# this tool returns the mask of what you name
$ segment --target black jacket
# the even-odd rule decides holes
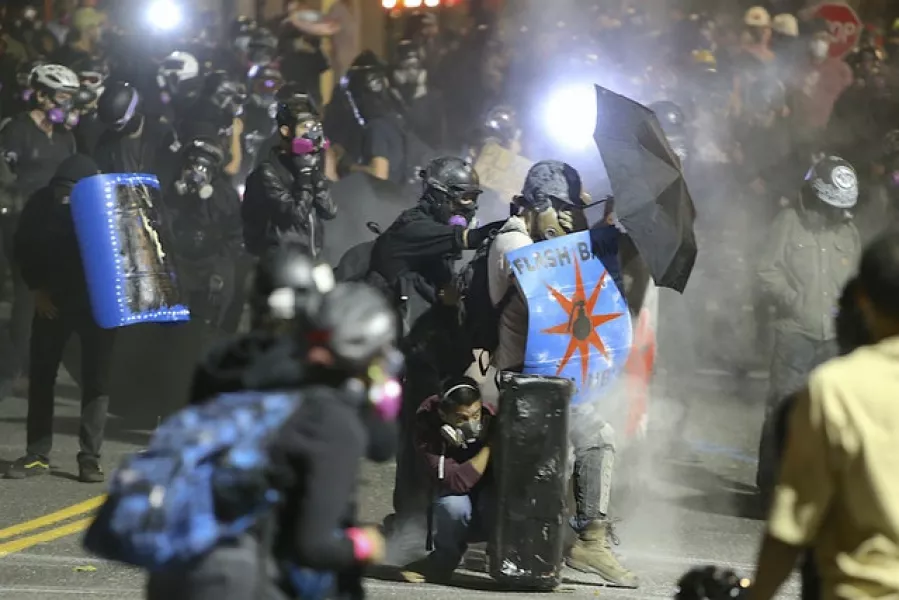
[[[439,290],[450,282],[453,274],[452,262],[459,257],[464,248],[463,239],[464,227],[440,223],[431,216],[429,207],[424,201],[417,206],[404,211],[384,233],[378,237],[372,250],[370,269],[370,280],[383,290],[385,283],[389,292],[408,296],[412,290],[428,304],[435,303]]]
[[[24,280],[30,289],[48,291],[55,306],[65,310],[90,310],[90,306],[83,264],[69,204],[62,201],[51,187],[45,187],[33,195],[27,203],[19,221],[14,240],[14,255]]]
[[[76,152],[76,142],[72,133],[60,127],[55,128],[53,135],[49,136],[38,127],[28,112],[24,112],[15,116],[0,129],[0,203],[14,213],[21,212],[26,200],[37,191],[47,185],[61,163]]]
[[[210,265],[220,260],[235,261],[242,252],[243,241],[240,197],[227,179],[219,178],[213,182],[214,193],[210,198],[204,200],[193,194],[181,196],[170,186],[165,196],[164,201],[171,225],[173,246],[172,250],[180,262],[186,262],[196,266]]]
[[[94,158],[101,170],[105,173],[125,173],[136,172],[156,174],[160,167],[160,161],[164,153],[166,141],[170,139],[170,127],[153,117],[145,117],[142,131],[139,137],[137,148],[137,165],[128,165],[129,161],[125,155],[125,146],[129,141],[124,133],[108,130],[103,133],[97,143],[94,154]]]
[[[320,171],[308,176],[298,176],[288,156],[274,149],[267,160],[254,169],[246,181],[242,210],[245,247],[251,255],[260,256],[284,243],[299,245],[316,254],[320,253],[323,242],[323,220],[330,220],[336,216],[337,208],[331,197],[329,184]]]
[[[342,531],[353,524],[351,515],[360,463],[366,454],[368,436],[357,398],[335,387],[309,384],[310,375],[302,367],[290,338],[255,333],[233,340],[213,351],[195,373],[191,402],[198,405],[220,393],[243,390],[303,390],[302,405],[282,428],[271,447],[273,484],[285,494],[274,549],[275,556],[298,565],[324,570],[343,571],[356,567],[353,543]]]

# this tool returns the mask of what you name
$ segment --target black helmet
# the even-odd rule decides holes
[[[420,176],[424,182],[425,190],[425,195],[437,200],[449,199],[454,200],[466,199],[475,201],[482,192],[480,186],[478,174],[470,163],[461,158],[449,156],[432,159],[425,169],[420,172]]]
[[[341,83],[354,110],[358,119],[364,122],[376,116],[390,107],[388,92],[389,83],[386,70],[382,64],[370,66],[359,66],[350,68]]]
[[[123,130],[133,118],[137,115],[140,104],[140,96],[136,89],[127,82],[116,82],[106,88],[98,102],[97,113],[101,123],[117,131]]]
[[[676,600],[738,600],[746,596],[749,585],[749,580],[740,578],[734,571],[711,566],[691,569],[678,580],[676,596]]]
[[[281,322],[291,322],[297,325],[306,325],[319,310],[323,295],[331,291],[335,285],[333,273],[330,266],[325,263],[317,262],[301,249],[285,245],[261,259],[256,269],[250,301],[254,325],[258,327],[264,323]]]
[[[303,87],[292,83],[282,87],[276,95],[277,107],[275,116],[278,127],[286,126],[292,129],[297,123],[308,120],[318,120],[320,116],[319,110],[313,98],[305,92]]]
[[[316,321],[316,329],[323,334],[316,336],[319,344],[329,350],[335,357],[338,369],[353,374],[364,374],[376,359],[387,355],[394,351],[397,337],[397,315],[382,293],[365,283],[349,282],[337,284],[331,292],[325,296]]]
[[[661,101],[650,104],[648,107],[656,116],[664,132],[668,135],[675,135],[682,134],[685,128],[686,123],[686,119],[685,115],[679,106],[673,102],[669,101]]]
[[[828,156],[815,163],[808,172],[805,178],[805,187],[804,194],[812,196],[825,204],[838,209],[850,209],[856,205],[859,193],[858,177],[853,166],[844,159],[834,156]]]
[[[239,115],[247,99],[245,87],[241,83],[234,81],[226,71],[218,70],[208,74],[204,80],[202,91],[202,96],[209,99],[213,105],[222,110],[225,117],[234,117]]]

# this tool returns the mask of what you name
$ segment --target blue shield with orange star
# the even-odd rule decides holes
[[[593,253],[589,233],[581,232],[537,243],[508,253],[507,257],[528,308],[528,333],[523,372],[527,374],[564,377],[573,380],[577,389],[571,403],[576,404],[601,400],[605,392],[620,377],[632,345],[632,324],[625,300],[602,261]]]

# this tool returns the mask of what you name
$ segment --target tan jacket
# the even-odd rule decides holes
[[[861,252],[859,234],[854,224],[848,221],[831,228],[815,230],[809,227],[801,214],[792,208],[786,208],[778,215],[772,225],[760,259],[758,274],[761,290],[774,304],[778,311],[776,326],[781,329],[800,333],[819,341],[836,339],[834,318],[842,288],[856,270]]]

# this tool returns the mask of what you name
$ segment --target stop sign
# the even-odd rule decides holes
[[[850,7],[842,3],[834,2],[819,5],[814,12],[814,17],[826,20],[831,36],[830,56],[840,59],[853,49],[859,40],[863,26],[856,12]]]

